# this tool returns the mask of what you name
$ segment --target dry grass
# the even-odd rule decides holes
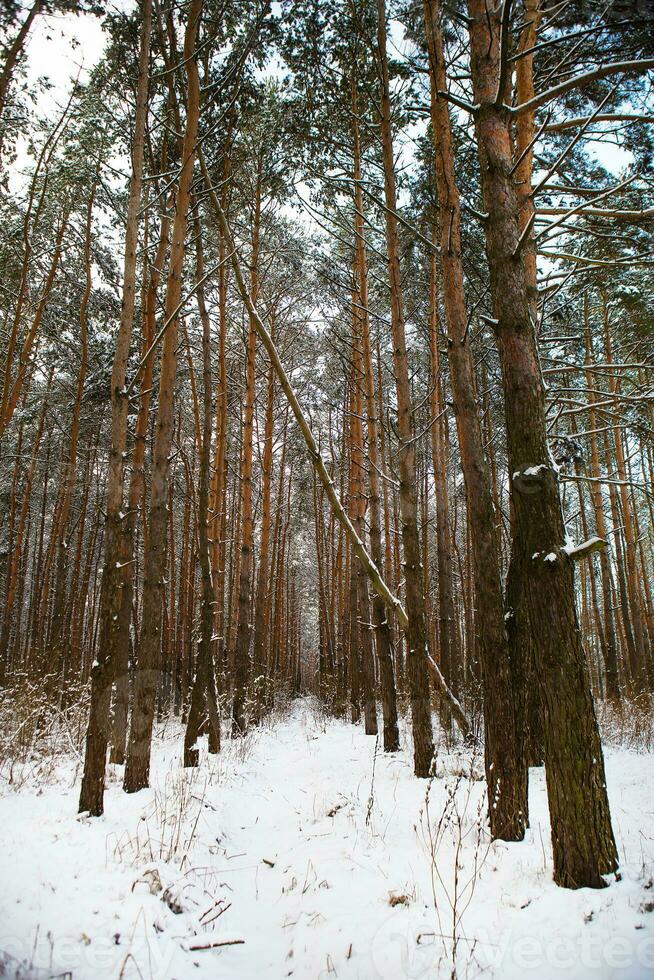
[[[607,745],[639,752],[654,752],[654,695],[644,694],[630,701],[624,700],[617,704],[606,701],[596,701],[596,710],[602,741]]]
[[[66,685],[66,702],[52,692],[53,684],[58,678],[45,677],[37,682],[27,677],[19,677],[12,685],[4,690],[0,703],[0,780],[13,788],[19,788],[27,782],[48,783],[56,779],[57,766],[59,762],[73,758],[77,766],[81,765],[88,710],[88,685],[73,681]]]

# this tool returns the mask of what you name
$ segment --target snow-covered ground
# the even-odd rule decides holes
[[[298,701],[285,718],[206,759],[196,771],[181,768],[179,731],[169,725],[159,730],[155,747],[153,788],[129,797],[121,792],[118,769],[111,776],[103,819],[76,818],[79,761],[74,759],[44,786],[3,787],[0,802],[0,959],[8,976],[94,978],[311,978],[415,978],[451,977],[455,944],[457,977],[540,978],[566,977],[641,978],[654,976],[654,756],[608,749],[608,780],[621,860],[621,879],[602,891],[566,891],[553,886],[544,780],[541,770],[531,771],[531,828],[523,844],[489,844],[485,832],[482,763],[467,751],[439,749],[436,777],[429,783],[412,777],[409,747],[389,758],[361,728],[322,718],[310,702]]]

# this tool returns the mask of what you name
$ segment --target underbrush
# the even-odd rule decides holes
[[[596,701],[596,712],[603,744],[638,752],[654,753],[654,695],[644,694],[628,701],[624,700],[617,703],[606,701]]]
[[[47,783],[55,779],[58,763],[72,759],[77,766],[81,765],[88,712],[89,693],[87,684],[72,680],[67,683],[65,700],[51,692],[55,678],[47,676],[36,681],[25,676],[17,678],[10,687],[4,689],[0,698],[0,782],[18,788],[26,782]]]
[[[37,680],[24,676],[16,679],[0,696],[0,784],[17,789],[26,784],[41,785],[57,781],[59,765],[66,764],[67,776],[73,763],[72,779],[79,778],[83,757],[89,698],[88,684],[72,680],[67,685],[64,700],[58,691],[59,677],[50,676]],[[596,712],[603,743],[608,746],[638,752],[654,753],[654,695],[647,694],[617,704],[601,700],[596,701]],[[246,761],[262,733],[271,731],[287,717],[293,706],[294,698],[289,690],[278,685],[266,692],[269,707],[258,725],[252,725],[244,737],[230,739],[229,706],[227,695],[220,698],[223,723],[223,751],[220,757],[205,756],[205,769],[211,782],[219,777],[219,757],[226,763]],[[334,713],[323,700],[315,696],[302,697],[316,731],[324,733]],[[467,756],[454,731],[447,733],[436,724],[437,738],[436,776],[444,749],[446,755],[457,754],[457,749]],[[183,733],[181,720],[171,715],[156,727],[155,738],[182,743]],[[110,782],[119,777],[109,766],[108,777]],[[407,737],[409,726],[401,723],[402,734]],[[245,705],[254,711],[254,704],[249,702]],[[400,719],[405,722],[404,713],[400,711]]]
[[[26,784],[38,785],[56,783],[58,767],[64,762],[69,769],[72,760],[76,780],[83,763],[84,743],[88,718],[90,691],[88,683],[72,680],[67,682],[64,697],[60,690],[60,678],[54,674],[37,679],[17,675],[11,685],[0,691],[0,784],[17,789]],[[286,686],[270,685],[266,693],[271,706],[265,712],[259,725],[250,725],[246,736],[230,739],[230,698],[223,694],[219,699],[223,728],[223,748],[229,747],[228,758],[243,762],[248,758],[261,731],[270,731],[288,715],[293,699]],[[181,747],[184,735],[182,720],[170,713],[155,726],[154,739],[173,739]],[[246,714],[253,715],[255,706],[252,700],[246,699]],[[112,782],[113,767],[108,767],[108,780]]]

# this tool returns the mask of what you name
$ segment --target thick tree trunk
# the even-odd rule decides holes
[[[114,691],[111,714],[111,746],[110,761],[114,764],[124,764],[128,726],[130,627],[132,623],[136,569],[136,536],[139,523],[139,514],[145,514],[145,455],[150,403],[154,375],[155,359],[151,355],[145,365],[141,377],[131,463],[131,473],[121,538],[123,582],[114,645]],[[159,244],[151,267],[145,298],[142,322],[142,356],[147,355],[155,336],[157,293],[168,246],[170,218],[165,213],[161,219]]]
[[[616,869],[617,859],[606,790],[603,757],[588,680],[586,664],[575,608],[573,563],[563,549],[565,531],[557,475],[548,448],[543,384],[529,300],[527,275],[520,250],[521,239],[518,203],[515,188],[509,114],[503,107],[505,92],[501,91],[501,10],[491,11],[482,0],[468,0],[472,79],[475,102],[479,107],[475,115],[484,205],[487,215],[485,229],[491,293],[503,378],[509,466],[512,497],[512,546],[509,601],[522,629],[510,633],[513,664],[522,663],[527,631],[532,636],[543,711],[544,747],[556,883],[569,887],[602,887],[603,875]]]
[[[147,113],[151,27],[151,0],[143,0],[136,112],[133,142],[132,175],[130,183],[125,248],[122,308],[111,378],[111,446],[108,471],[105,528],[105,554],[99,612],[100,632],[97,654],[91,677],[91,700],[86,742],[85,758],[79,805],[80,812],[88,811],[95,816],[103,813],[104,782],[109,726],[109,708],[116,661],[116,644],[119,636],[118,619],[122,597],[122,532],[121,511],[123,496],[124,457],[127,435],[128,400],[125,384],[131,341],[134,310],[138,241],[138,218],[141,196],[145,126]]]

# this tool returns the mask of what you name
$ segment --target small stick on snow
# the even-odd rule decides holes
[[[217,941],[205,944],[188,946],[188,951],[204,951],[220,947],[244,944],[246,940],[240,939],[231,940]]]

